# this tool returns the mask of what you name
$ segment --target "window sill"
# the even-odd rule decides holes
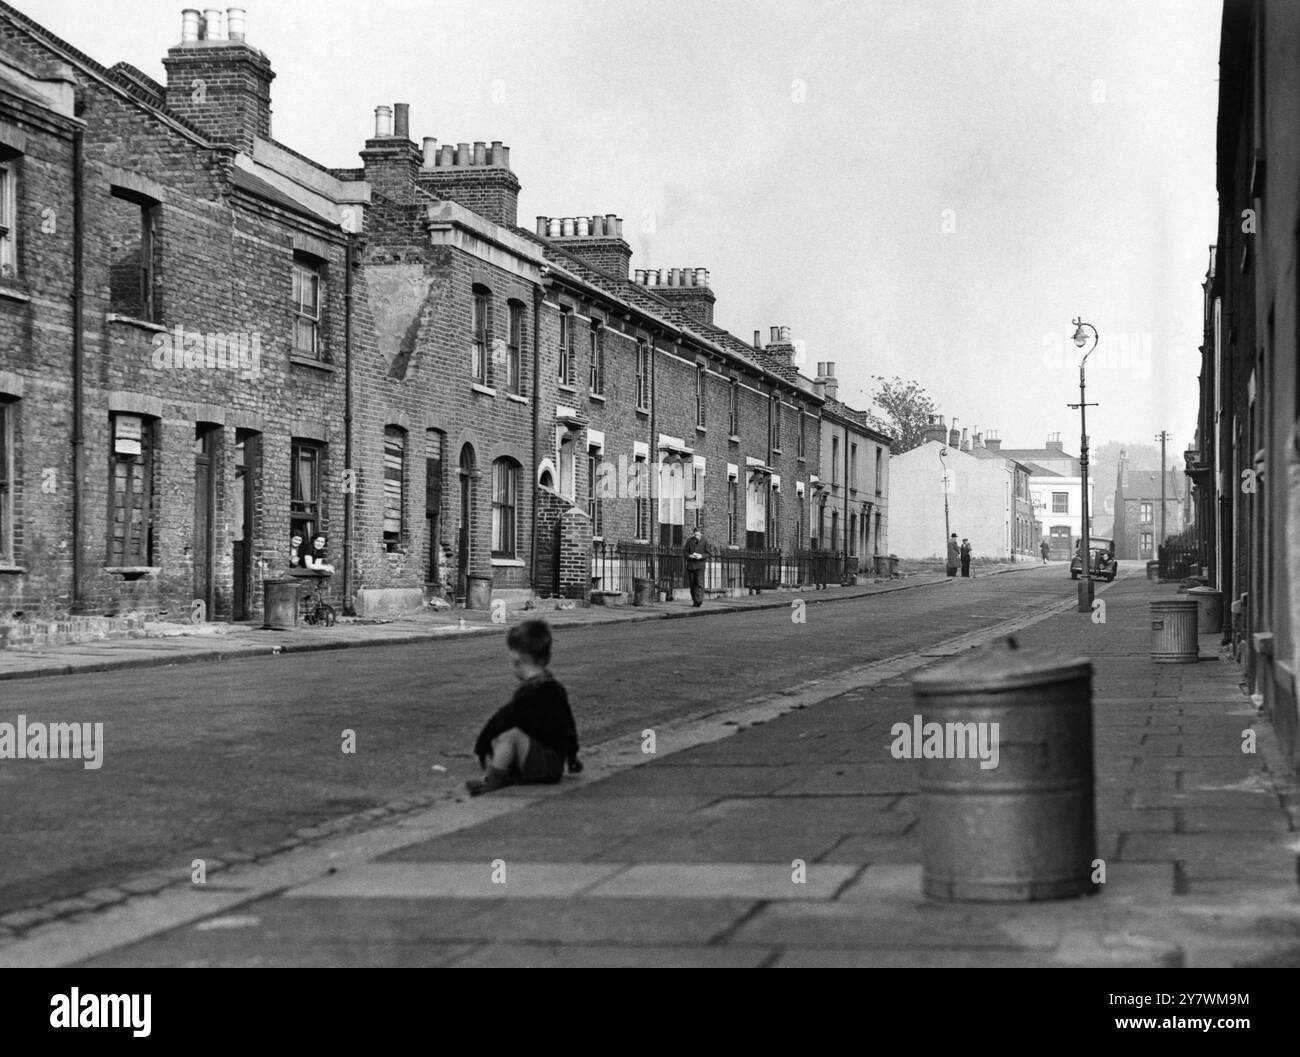
[[[577,394],[577,388],[571,384],[563,383],[558,383],[557,387],[559,391],[570,394]]]
[[[497,390],[477,382],[471,382],[471,391],[493,397],[497,396]]]
[[[529,399],[525,396],[513,393],[507,393],[506,396],[508,400],[514,402],[525,405],[525,406],[529,404]]]
[[[120,323],[159,333],[166,333],[168,328],[158,323],[118,313],[108,312],[106,316],[106,321],[112,323]]]
[[[589,400],[599,402],[603,404],[606,403],[606,397],[603,393],[591,392],[589,395]]]
[[[649,417],[650,413],[650,409],[646,408],[638,407],[634,410],[636,414],[643,417]]]
[[[163,567],[153,566],[124,567],[102,567],[105,572],[122,576],[124,580],[131,581],[147,577],[155,577],[161,573]]]
[[[706,426],[697,424],[695,428],[695,432],[702,434],[707,434],[708,431]]]
[[[806,463],[807,460],[805,455],[801,455],[797,457],[797,462],[802,463]]]
[[[497,557],[493,556],[490,563],[494,567],[513,567],[522,568],[525,564],[524,560],[520,558]]]
[[[322,360],[313,359],[300,354],[291,353],[289,358],[291,364],[298,366],[310,368],[333,374],[337,369],[334,365]]]
[[[736,434],[731,434],[728,438],[729,442],[733,444],[740,444],[740,436]]]
[[[11,280],[0,280],[0,299],[24,303],[30,302],[31,298],[29,294],[23,290],[11,284]]]
[[[25,575],[27,571],[25,567],[4,563],[0,563],[0,575],[8,574]]]

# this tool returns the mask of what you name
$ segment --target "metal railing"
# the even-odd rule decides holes
[[[706,591],[770,590],[785,587],[837,585],[851,580],[859,563],[858,557],[841,551],[818,550],[786,552],[776,549],[719,549],[710,554],[704,570],[704,587]],[[590,574],[592,591],[633,593],[636,579],[652,580],[658,593],[666,593],[686,586],[686,562],[682,547],[619,540],[593,542]]]
[[[1190,536],[1172,538],[1157,547],[1158,572],[1161,580],[1179,580],[1200,575],[1201,557],[1202,552],[1200,541]]]

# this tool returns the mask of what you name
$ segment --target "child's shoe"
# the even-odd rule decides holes
[[[482,780],[473,779],[466,781],[466,788],[472,798],[495,790],[513,784],[513,781],[508,773],[489,766]]]

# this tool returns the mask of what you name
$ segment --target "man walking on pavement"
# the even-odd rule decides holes
[[[699,528],[695,527],[684,546],[687,583],[690,589],[693,607],[701,607],[703,603],[703,573],[706,566],[708,550],[708,543],[702,536]]]
[[[961,575],[964,577],[970,577],[970,568],[972,548],[967,538],[963,538],[959,552],[961,568]]]
[[[946,573],[948,577],[956,577],[960,558],[960,547],[956,533],[952,533],[947,546],[947,550]]]
[[[1050,547],[1047,540],[1043,540],[1040,545],[1040,551],[1042,559],[1042,564],[1046,565],[1047,564],[1050,551]]]

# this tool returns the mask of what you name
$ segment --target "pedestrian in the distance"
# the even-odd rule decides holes
[[[553,642],[549,626],[542,620],[530,620],[510,629],[506,635],[512,666],[521,684],[510,701],[491,717],[479,735],[474,750],[486,772],[483,780],[470,780],[465,784],[472,797],[513,784],[549,784],[561,781],[566,763],[571,774],[582,770],[576,728],[565,689],[548,670]]]
[[[964,577],[970,577],[970,568],[972,548],[967,538],[963,538],[959,552],[961,569],[961,575]]]
[[[701,607],[704,599],[703,576],[707,561],[708,545],[699,528],[695,527],[685,544],[683,552],[686,560],[686,576],[692,600],[693,607]]]
[[[1043,540],[1040,545],[1040,551],[1042,559],[1042,564],[1046,565],[1047,564],[1050,552],[1050,547],[1047,540]]]
[[[947,550],[946,573],[948,577],[956,577],[960,560],[960,545],[956,533],[952,533],[947,546]]]

